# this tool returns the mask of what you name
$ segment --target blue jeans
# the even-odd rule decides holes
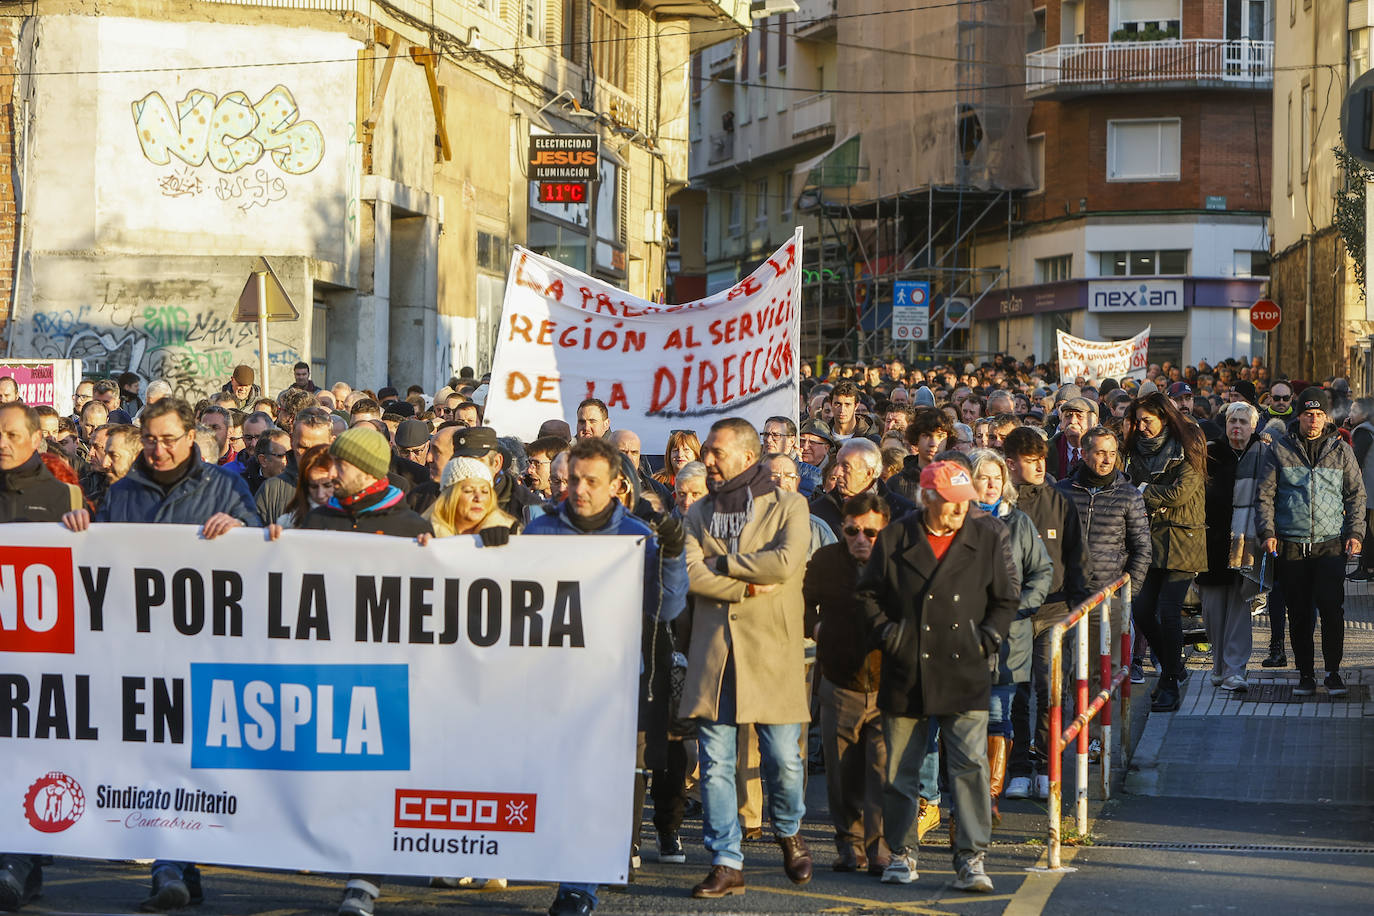
[[[743,869],[742,832],[738,818],[738,800],[735,778],[737,725],[717,722],[698,726],[705,847],[713,854],[712,864]],[[805,770],[799,748],[802,723],[789,724],[756,724],[762,762],[762,777],[767,790],[769,811],[775,834],[781,838],[798,834],[805,813],[804,788]]]
[[[938,751],[939,725],[938,720],[932,719],[925,747],[925,757],[919,769],[919,794],[921,799],[938,807],[942,799],[940,780],[940,755]]]
[[[597,893],[599,885],[593,884],[565,882],[559,884],[559,891],[566,889],[580,891],[591,897],[594,907],[598,901]]]
[[[1016,684],[994,685],[991,689],[989,708],[989,719],[988,732],[989,736],[1001,736],[1011,740],[1013,736],[1013,730],[1011,710],[1016,689]]]

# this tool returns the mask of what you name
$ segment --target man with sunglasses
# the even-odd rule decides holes
[[[1271,387],[1269,393],[1269,404],[1261,410],[1262,418],[1259,426],[1261,430],[1273,419],[1281,420],[1287,426],[1294,418],[1292,403],[1293,394],[1291,385],[1284,381],[1275,381]]]
[[[183,524],[199,525],[201,537],[212,539],[240,526],[262,526],[246,484],[239,475],[205,461],[194,441],[195,417],[191,405],[169,396],[147,407],[140,416],[142,452],[125,476],[111,485],[97,513],[97,522]],[[202,902],[203,896],[199,871],[193,863],[158,859],[152,866],[152,889],[141,905],[144,910],[168,910]],[[68,511],[61,520],[68,529],[78,532],[87,530],[93,521],[85,508]]]
[[[826,788],[838,857],[833,870],[844,872],[866,870],[880,876],[891,858],[882,831],[882,797],[887,759],[876,702],[882,653],[869,647],[867,630],[855,594],[860,572],[868,561],[875,541],[890,519],[890,507],[874,492],[851,497],[843,506],[842,542],[819,548],[809,561],[803,583],[806,619],[816,641],[821,680],[819,685],[821,740],[825,763]]]

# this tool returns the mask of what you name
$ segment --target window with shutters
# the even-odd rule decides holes
[[[592,63],[596,75],[622,91],[630,92],[628,56],[631,45],[627,14],[616,9],[615,0],[593,0],[591,5],[592,47]]]
[[[1181,124],[1179,119],[1108,120],[1107,152],[1108,156],[1107,177],[1109,181],[1179,180],[1180,174],[1180,158]]]
[[[777,66],[780,71],[786,69],[788,58],[788,13],[783,13],[778,16],[777,37]]]
[[[563,58],[579,65],[584,64],[585,4],[580,0],[562,0],[562,14],[561,29]]]
[[[524,11],[524,33],[527,38],[537,40],[539,36],[539,29],[538,0],[523,0]]]

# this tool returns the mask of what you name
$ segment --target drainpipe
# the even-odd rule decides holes
[[[29,122],[29,103],[26,97],[22,107],[21,121],[23,128],[19,189],[19,223],[15,236],[15,264],[11,300],[7,324],[6,359],[12,355],[24,260],[24,241],[27,222],[27,170],[31,140],[31,134]]]
[[[1304,340],[1304,362],[1309,369],[1305,373],[1310,378],[1316,375],[1316,357],[1313,351],[1313,332],[1312,328],[1314,308],[1313,297],[1314,288],[1313,241],[1314,227],[1311,212],[1311,165],[1315,165],[1312,154],[1315,149],[1314,131],[1310,131],[1307,154],[1309,163],[1309,179],[1304,186],[1305,209],[1309,220],[1308,232],[1305,239],[1305,317]],[[1312,64],[1315,70],[1318,57],[1318,27],[1320,4],[1314,4],[1312,10]],[[1302,117],[1311,121],[1311,111],[1303,110]],[[1314,72],[1314,84],[1313,101],[1315,105],[1315,79],[1319,77],[1319,73]]]

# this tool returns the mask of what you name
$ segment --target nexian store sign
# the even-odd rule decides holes
[[[1088,311],[1104,313],[1182,311],[1184,307],[1184,281],[1180,279],[1131,279],[1127,280],[1094,280],[1089,282],[1089,294]]]

